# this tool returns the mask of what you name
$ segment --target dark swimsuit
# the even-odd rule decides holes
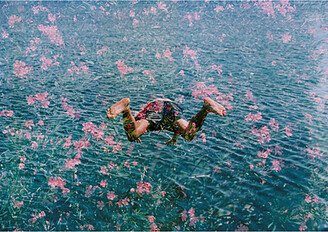
[[[178,130],[177,125],[175,122],[180,119],[183,111],[177,104],[167,99],[159,99],[148,103],[135,117],[136,120],[145,119],[150,123],[149,127],[149,131],[166,130],[177,132]]]

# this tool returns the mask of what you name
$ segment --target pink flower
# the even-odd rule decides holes
[[[23,163],[19,163],[18,168],[20,169],[24,169],[25,168],[25,164]]]
[[[137,194],[142,195],[144,193],[145,193],[149,194],[152,188],[152,185],[150,183],[146,182],[137,182],[137,186],[136,193],[139,193]]]
[[[164,11],[168,12],[166,5],[166,4],[161,1],[162,2],[158,2],[157,7],[158,5],[158,9]]]
[[[288,31],[287,33],[283,34],[282,39],[283,43],[289,43],[291,41],[292,37],[289,33]]]
[[[105,188],[107,185],[107,181],[105,180],[101,180],[100,185],[101,187]]]
[[[56,15],[49,13],[48,16],[48,20],[53,23],[56,21]]]
[[[292,129],[287,126],[283,129],[285,129],[285,132],[286,136],[291,137],[292,135]]]
[[[307,193],[305,199],[306,204],[307,203],[311,203],[312,199],[311,201],[311,195],[310,197]]]
[[[264,159],[268,158],[269,154],[271,153],[271,149],[267,148],[269,149],[263,150],[258,152],[257,155],[259,158],[263,158]]]
[[[108,173],[108,169],[105,167],[101,167],[100,169],[100,173],[103,174],[107,174]]]
[[[112,201],[113,200],[118,197],[117,196],[116,194],[115,196],[115,192],[111,191],[109,192],[108,192],[107,196],[108,200]]]
[[[0,117],[13,117],[14,113],[12,110],[4,110],[0,111]]]
[[[197,55],[196,51],[191,49],[190,49],[187,45],[183,51],[183,54],[184,58],[188,58],[189,57],[193,60],[197,59]]]
[[[34,150],[38,148],[38,143],[34,141],[33,141],[31,145],[31,148],[34,149]]]
[[[48,181],[48,185],[52,187],[50,188],[54,188],[59,187],[62,191],[63,193],[67,193],[71,191],[69,189],[64,187],[66,183],[61,177],[50,177]]]
[[[279,129],[279,124],[275,119],[271,118],[269,124],[269,125],[273,131],[277,132]]]
[[[262,118],[262,116],[260,112],[259,112],[255,114],[253,114],[249,113],[245,118],[245,121],[250,121],[257,122],[261,120]]]
[[[81,150],[87,148],[91,145],[89,141],[85,138],[83,138],[78,141],[75,141],[73,142],[75,150],[77,150],[79,152],[83,151]]]
[[[75,159],[70,159],[66,161],[65,165],[66,166],[64,167],[69,169],[75,167],[77,165],[81,164],[81,162],[79,158],[73,158]]]
[[[24,126],[28,128],[29,129],[33,129],[31,128],[35,126],[33,120],[27,120],[26,122],[25,120]]]
[[[105,205],[103,201],[97,201],[97,209],[98,207],[101,211],[103,209]]]
[[[122,143],[117,143],[117,144],[113,146],[113,153],[117,153],[117,152],[122,150]]]
[[[181,218],[182,222],[185,222],[187,219],[187,210],[186,212],[185,208],[181,214]]]
[[[313,201],[314,203],[318,203],[319,201],[318,197],[315,195],[313,197]]]
[[[57,26],[46,26],[41,24],[39,25],[38,26],[38,30],[40,31],[50,39],[51,43],[55,44],[56,45],[60,46],[64,45],[64,43],[63,39],[58,30]]]
[[[281,167],[280,164],[281,166],[281,161],[276,159],[274,160],[272,160],[272,170],[276,171],[277,172],[281,171]]]
[[[117,204],[119,207],[126,206],[129,204],[130,200],[130,199],[126,197],[127,198],[122,199],[117,202]]]
[[[108,47],[107,46],[103,46],[102,48],[97,51],[97,55],[102,55],[106,53],[108,51]]]
[[[21,22],[22,18],[20,16],[12,15],[11,15],[8,20],[9,27],[13,28],[11,27],[13,27],[15,23],[17,23]]]
[[[133,72],[133,68],[129,67],[126,65],[125,65],[123,60],[119,60],[116,62],[117,68],[122,75],[123,75]]]
[[[262,9],[263,13],[267,14],[269,16],[273,16],[275,15],[275,11],[273,5],[272,0],[268,0],[266,1],[262,1],[258,2],[258,4]]]
[[[207,86],[206,85],[204,82],[197,82],[195,86],[195,87],[192,92],[192,96],[196,99],[199,98],[203,98],[210,95],[215,94],[219,94],[217,87],[213,85]]]
[[[2,38],[8,38],[9,36],[9,34],[5,31],[3,31],[1,35],[2,35]]]
[[[40,59],[41,63],[42,61],[41,67],[43,70],[47,70],[51,65],[52,67],[52,59],[47,58],[44,56],[43,55]]]
[[[24,203],[23,201],[16,201],[15,199],[14,204],[14,208],[18,208],[18,209],[22,207]]]
[[[251,91],[250,90],[246,90],[246,92],[245,96],[248,100],[253,101],[253,95]]]
[[[219,5],[217,5],[214,10],[214,11],[218,13],[223,11],[224,9],[224,7]]]
[[[171,53],[170,49],[166,49],[163,54],[163,57],[169,59],[167,60],[173,61],[172,55],[172,51]]]
[[[73,145],[72,140],[71,141],[72,137],[72,136],[71,134],[68,138],[64,138],[65,142],[63,146],[64,148],[68,148]]]
[[[34,14],[38,14],[40,11],[43,12],[48,12],[48,9],[46,7],[42,6],[38,5],[40,6],[34,6],[33,5],[32,10]]]
[[[13,65],[13,69],[14,69],[13,73],[18,77],[23,78],[27,76],[27,74],[28,74],[33,70],[32,67],[26,65],[26,63],[22,61],[16,60],[14,64]]]
[[[300,231],[304,231],[307,230],[307,226],[305,224],[301,224],[299,228]]]

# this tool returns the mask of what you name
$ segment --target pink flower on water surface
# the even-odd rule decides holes
[[[13,69],[14,69],[13,73],[18,77],[23,78],[27,76],[27,74],[28,74],[34,69],[31,67],[26,65],[26,63],[22,61],[16,60],[14,64],[13,65]]]
[[[224,9],[224,7],[219,5],[217,5],[214,10],[214,11],[218,13],[223,11]]]
[[[72,140],[72,136],[71,134],[68,138],[64,138],[65,142],[63,146],[64,148],[68,148],[72,146],[73,145]]]
[[[142,195],[144,193],[149,194],[152,188],[152,185],[150,183],[146,182],[137,182],[137,186],[136,193],[139,193],[137,194]]]
[[[107,196],[108,200],[112,201],[113,200],[118,197],[117,196],[116,194],[115,196],[115,192],[111,191],[107,193]]]
[[[35,150],[36,149],[38,148],[38,143],[34,141],[32,141],[31,146],[31,148]]]
[[[268,142],[271,140],[270,131],[269,133],[269,128],[266,126],[264,126],[259,129],[253,128],[251,131],[251,133],[257,136],[258,136],[258,142],[261,144],[265,144],[263,143]]]
[[[291,41],[292,37],[288,31],[287,33],[283,34],[282,39],[283,43],[289,43]]]
[[[164,52],[163,54],[163,58],[167,58],[168,60],[173,61],[174,59],[172,57],[172,51],[171,53],[170,49],[167,48]]]
[[[267,159],[270,153],[271,153],[271,149],[269,148],[265,150],[263,150],[258,152],[257,155],[259,158]]]
[[[279,129],[279,124],[275,119],[271,118],[269,122],[269,125],[273,131],[277,132]]]
[[[61,36],[57,27],[58,26],[46,26],[41,24],[39,25],[38,26],[38,30],[40,31],[50,39],[51,43],[55,44],[56,45],[60,46],[64,45],[64,42],[62,36]]]
[[[215,94],[215,95],[219,94],[217,87],[213,85],[205,86],[207,85],[203,82],[197,82],[195,86],[195,87],[192,92],[192,96],[196,99],[199,98],[203,98],[210,95]]]
[[[4,110],[0,111],[0,117],[13,117],[14,113],[12,110]]]
[[[305,224],[301,224],[299,228],[299,231],[303,231],[307,230],[307,226]]]
[[[73,141],[74,146],[75,150],[77,150],[79,152],[83,151],[81,150],[87,148],[91,145],[89,141],[85,138],[83,138],[78,141]]]
[[[34,223],[39,219],[45,217],[46,215],[44,211],[41,211],[41,212],[37,214],[33,213],[32,216],[31,222]]]
[[[125,64],[123,60],[119,60],[116,62],[117,68],[122,75],[123,75],[133,72],[133,68],[129,67],[126,65]]]
[[[264,13],[268,15],[269,16],[274,16],[275,14],[274,5],[273,7],[273,2],[272,0],[269,0],[265,1],[259,1],[258,4],[259,5],[263,12]]]
[[[159,10],[161,10],[167,12],[168,12],[167,6],[164,2],[160,1],[161,2],[158,2],[157,6]]]
[[[287,126],[283,129],[285,129],[285,132],[286,136],[291,137],[292,135],[292,130],[293,129],[289,128],[289,126]]]
[[[48,20],[53,23],[56,21],[56,15],[49,13],[48,16]]]
[[[8,20],[9,27],[13,28],[11,27],[13,27],[15,23],[17,23],[21,22],[22,18],[20,16],[12,15],[11,15]]]
[[[14,208],[17,208],[18,209],[22,207],[24,203],[23,201],[18,201],[14,200]]]
[[[27,101],[28,105],[34,105],[36,101],[39,101],[41,104],[42,108],[48,108],[50,104],[50,101],[48,99],[48,94],[49,96],[48,92],[43,92],[45,93],[37,93],[37,94],[33,96],[33,95],[27,97]]]
[[[281,171],[281,161],[276,159],[272,160],[272,170],[276,171],[277,172]]]
[[[101,55],[105,54],[108,50],[109,48],[107,46],[103,46],[101,49],[97,50],[97,55]]]
[[[104,188],[107,187],[107,181],[105,180],[101,180],[100,182],[100,186]]]
[[[70,169],[76,166],[77,165],[81,164],[80,157],[81,159],[81,154],[77,154],[73,159],[68,159],[65,164],[65,168],[66,168]]]
[[[191,49],[187,46],[186,46],[183,51],[183,54],[184,58],[191,58],[193,60],[197,59],[197,55],[196,51]]]
[[[50,188],[54,188],[59,187],[62,191],[64,193],[68,193],[69,191],[69,189],[65,187],[66,182],[60,177],[50,177],[48,181],[48,185],[52,187]]]
[[[32,10],[34,14],[38,14],[40,12],[48,12],[48,9],[46,7],[42,6],[38,5],[40,6],[34,6],[33,5]]]
[[[254,114],[249,113],[245,118],[245,121],[250,121],[257,122],[261,120],[262,119],[262,115],[259,111],[258,113]]]
[[[306,194],[305,199],[306,204],[307,203],[311,203],[312,200],[310,195]]]

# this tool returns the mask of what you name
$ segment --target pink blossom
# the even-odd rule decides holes
[[[112,201],[113,200],[118,197],[117,196],[116,194],[115,196],[115,192],[111,191],[107,193],[107,196],[108,200]]]
[[[214,11],[218,13],[223,11],[224,9],[224,7],[219,5],[217,5],[214,10]]]
[[[211,67],[213,70],[218,72],[218,74],[222,74],[223,70],[222,69],[222,65],[214,65],[216,64],[212,65]]]
[[[43,120],[39,120],[38,123],[39,126],[44,126],[44,121]]]
[[[52,59],[47,58],[44,56],[43,55],[40,59],[41,63],[42,61],[41,67],[43,70],[47,70],[48,68],[52,66]]]
[[[15,23],[18,23],[22,21],[22,18],[20,16],[12,15],[11,15],[8,20],[9,27],[13,28],[11,27],[13,27]]]
[[[53,23],[56,21],[56,15],[49,13],[48,16],[48,20]]]
[[[153,216],[148,216],[148,221],[151,223],[155,222],[156,218]]]
[[[113,153],[117,153],[117,152],[122,150],[122,143],[117,143],[117,144],[113,146],[113,151],[112,149]]]
[[[97,51],[97,55],[102,55],[106,53],[108,51],[108,47],[107,46],[103,46],[102,48]]]
[[[98,186],[94,186],[90,185],[86,187],[85,196],[86,197],[88,198],[92,196],[92,195],[95,191],[95,190],[99,188]]]
[[[181,218],[182,222],[185,222],[187,219],[187,211],[184,209],[181,214]]]
[[[104,188],[107,187],[107,181],[105,180],[101,180],[100,182],[100,186]]]
[[[183,51],[183,54],[184,58],[188,58],[189,57],[193,60],[197,59],[197,55],[196,51],[191,49],[187,46],[186,46]]]
[[[272,0],[268,0],[266,1],[262,1],[258,2],[258,4],[262,9],[263,13],[267,14],[269,16],[273,16],[275,15],[275,11],[273,5]]]
[[[55,44],[56,45],[60,46],[64,45],[64,42],[62,36],[61,36],[57,27],[58,26],[46,26],[41,24],[39,25],[38,26],[38,30],[40,31],[50,39],[51,43]]]
[[[103,174],[107,174],[108,173],[108,169],[105,167],[100,167],[100,173]]]
[[[235,232],[245,232],[249,231],[249,228],[245,225],[241,224],[236,228]]]
[[[38,148],[38,143],[34,141],[33,141],[31,145],[31,148],[34,149],[34,150]]]
[[[77,165],[81,164],[81,162],[78,155],[77,157],[76,155],[76,157],[72,159],[68,159],[65,164],[65,168],[66,168],[70,169],[75,167]]]
[[[271,153],[271,149],[267,148],[269,149],[263,150],[258,152],[257,155],[259,158],[267,159],[270,153]]]
[[[24,203],[23,201],[18,201],[14,200],[14,208],[18,208],[18,209],[22,207]]]
[[[19,163],[18,169],[19,168],[20,169],[24,169],[25,168],[25,164],[23,163]]]
[[[13,69],[14,69],[13,73],[18,77],[23,78],[27,76],[27,74],[28,74],[34,69],[31,67],[26,65],[26,63],[22,61],[16,60],[14,64],[13,65]]]
[[[252,92],[250,90],[246,90],[246,92],[245,96],[248,100],[253,101],[253,97],[254,99]]]
[[[210,95],[215,94],[219,94],[217,87],[213,85],[207,86],[206,85],[204,82],[197,82],[195,86],[195,87],[192,92],[192,96],[196,99],[199,98],[203,98]]]
[[[276,171],[277,172],[281,171],[281,167],[280,164],[281,166],[281,161],[276,159],[275,159],[273,160],[272,161],[272,170]]]
[[[299,228],[299,231],[303,231],[307,230],[307,226],[305,224],[301,224]]]
[[[257,136],[258,136],[258,141],[260,144],[264,144],[265,142],[269,142],[271,139],[269,129],[267,126],[264,126],[259,129],[253,128],[251,131],[251,133]]]
[[[313,201],[314,203],[318,203],[319,201],[318,197],[315,195],[313,197]]]
[[[127,198],[122,199],[117,202],[117,204],[119,207],[126,206],[129,204],[130,200],[130,199],[126,197]]]
[[[283,129],[285,129],[285,132],[286,136],[291,137],[292,135],[292,129],[287,126]]]
[[[254,114],[249,113],[245,118],[245,121],[250,121],[257,122],[261,120],[262,119],[262,115],[259,111],[258,113]]]
[[[28,128],[29,129],[33,129],[31,128],[35,126],[33,120],[26,120],[24,124],[24,126]]]
[[[158,52],[157,51],[155,56],[158,60],[159,59],[161,58],[161,54]]]
[[[105,139],[105,142],[106,144],[111,146],[116,144],[115,140],[114,142],[114,138],[111,134],[111,136],[107,136]]]
[[[45,7],[38,5],[40,6],[34,6],[33,5],[32,10],[34,14],[38,14],[40,11],[43,12],[48,12],[48,9]]]
[[[0,117],[13,117],[14,113],[12,110],[4,110],[0,111]]]
[[[139,25],[139,20],[138,20],[134,18],[132,24],[134,28],[138,27]]]
[[[157,6],[159,10],[161,10],[167,12],[168,12],[168,10],[166,4],[161,1],[159,2],[158,2]]]
[[[155,223],[151,223],[150,228],[152,232],[155,231],[160,231],[158,227]]]
[[[292,37],[288,31],[287,33],[283,34],[282,39],[283,43],[289,43],[291,41]]]
[[[279,129],[279,123],[273,118],[271,118],[269,122],[269,125],[273,131],[277,132]]]
[[[2,38],[4,38],[4,39],[9,37],[9,34],[5,31],[3,30],[2,34],[1,32]]]
[[[148,182],[137,182],[137,188],[136,193],[139,193],[137,194],[142,195],[144,193],[145,193],[149,194],[152,188],[152,185]]]
[[[50,188],[54,188],[59,187],[62,191],[64,193],[68,193],[69,191],[69,189],[64,187],[66,183],[61,177],[50,177],[48,181],[48,185],[52,187]]]
[[[133,72],[133,68],[129,67],[126,65],[125,65],[123,60],[119,60],[116,62],[117,68],[122,75],[123,75]]]
[[[105,205],[103,201],[97,201],[97,209],[98,207],[101,211],[103,209]]]
[[[168,60],[173,61],[172,55],[172,51],[171,53],[170,49],[166,49],[163,54],[163,58],[167,58]]]
[[[39,212],[41,213],[35,214],[33,212],[31,222],[34,223],[39,219],[45,217],[46,215],[44,211]]]
[[[72,146],[73,145],[72,140],[72,136],[71,134],[68,138],[64,138],[65,142],[63,146],[64,148],[68,148]]]
[[[305,201],[307,203],[311,203],[312,200],[310,195],[306,194]]]
[[[91,145],[89,141],[85,138],[83,138],[78,141],[73,141],[74,146],[75,150],[77,150],[79,152],[83,151],[81,150],[87,148]]]

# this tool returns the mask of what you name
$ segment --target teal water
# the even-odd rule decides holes
[[[159,2],[101,1],[93,2],[1,2],[0,26],[0,171],[0,230],[240,230],[328,230],[328,225],[327,112],[328,87],[327,82],[328,4],[323,1],[272,2],[273,13],[256,1],[226,2],[208,1],[169,1],[161,6]],[[138,111],[142,105],[157,97],[166,97],[178,102],[184,110],[184,117],[189,120],[202,105],[202,98],[208,93],[228,108],[226,117],[208,116],[196,139],[189,143],[180,138],[176,146],[164,145],[171,135],[167,132],[143,134],[141,144],[128,142],[120,118],[111,121],[106,118],[106,110],[110,105],[124,97],[130,97],[132,110]],[[83,123],[92,122],[104,135],[97,137],[83,131]],[[120,73],[117,63],[121,59],[130,69],[127,74]],[[66,184],[52,188],[52,178],[61,178]],[[78,150],[76,143],[82,139],[89,141],[89,146]],[[66,164],[78,154],[82,155],[70,169]],[[150,183],[151,189],[137,187],[139,182]],[[196,52],[196,57],[184,54],[187,47]],[[255,130],[266,126],[269,132],[262,131],[262,135],[256,135]],[[213,86],[221,93],[211,94],[206,87]],[[279,125],[278,129],[269,123],[273,118]],[[39,93],[48,93],[47,97],[36,99]],[[248,114],[261,116],[249,121]],[[197,86],[203,86],[202,91],[197,91]],[[46,65],[43,57],[50,59]],[[218,65],[222,70],[214,70]]]

